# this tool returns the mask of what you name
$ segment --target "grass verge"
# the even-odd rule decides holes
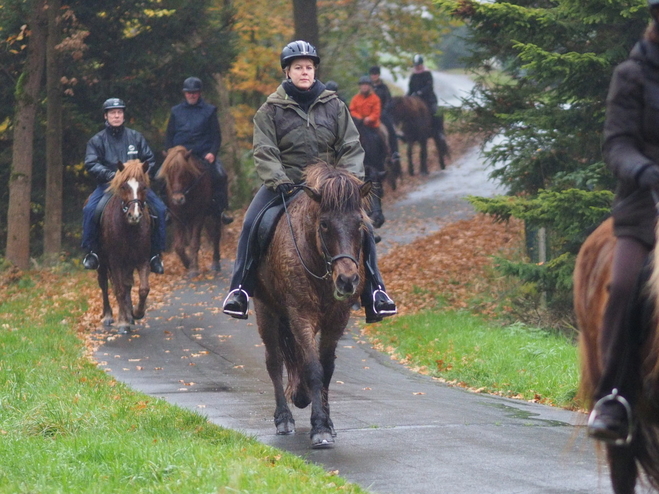
[[[6,277],[0,285],[0,448],[0,493],[172,493],[218,492],[223,493],[270,493],[365,492],[358,487],[295,456],[261,444],[241,434],[212,425],[202,416],[133,391],[105,374],[84,357],[84,345],[75,333],[75,322],[86,311],[86,299],[79,287],[90,279],[74,272],[65,277],[56,276],[49,280],[44,273]]]
[[[517,324],[501,327],[482,318],[464,311],[449,310],[440,312],[431,311],[388,319],[379,324],[366,326],[363,331],[378,350],[388,353],[409,367],[417,371],[472,390],[543,403],[573,409],[578,407],[575,401],[579,376],[577,349],[571,340],[562,335]]]

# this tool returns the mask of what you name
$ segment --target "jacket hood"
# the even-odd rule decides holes
[[[638,61],[647,63],[654,67],[659,68],[659,45],[656,44],[647,40],[640,40],[633,48],[630,54],[630,58]]]

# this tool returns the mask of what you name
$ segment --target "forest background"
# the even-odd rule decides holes
[[[500,267],[507,275],[519,277],[561,311],[569,303],[574,256],[586,235],[609,213],[614,181],[601,159],[601,137],[607,88],[614,66],[624,60],[649,21],[646,0],[526,0],[483,2],[472,0],[194,0],[6,0],[0,11],[0,257],[22,269],[79,254],[81,206],[94,185],[82,167],[86,141],[103,127],[101,103],[110,96],[127,101],[127,125],[142,132],[159,158],[170,108],[182,100],[181,87],[184,78],[194,74],[205,82],[204,98],[219,107],[223,137],[222,158],[231,176],[232,208],[243,207],[257,183],[250,156],[252,115],[282,80],[278,54],[287,42],[298,37],[316,43],[322,57],[320,80],[336,80],[346,99],[357,91],[356,79],[376,63],[398,74],[408,73],[413,53],[422,53],[431,69],[464,66],[476,80],[475,89],[459,109],[445,109],[451,131],[478,135],[485,144],[503,135],[487,154],[494,176],[509,186],[510,195],[493,199],[473,198],[476,208],[504,220],[513,216],[524,220],[529,232],[541,227],[548,229],[549,262],[537,263],[531,258],[519,262],[501,261]]]

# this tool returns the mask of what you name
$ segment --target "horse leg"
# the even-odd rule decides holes
[[[217,272],[221,271],[220,254],[220,245],[222,230],[221,219],[214,216],[211,216],[207,229],[211,242],[213,251],[212,262],[210,268],[213,271]]]
[[[186,251],[187,239],[188,234],[187,231],[187,226],[179,222],[178,221],[175,228],[174,239],[174,249],[182,263],[184,268],[188,269],[190,265],[190,260],[188,256]]]
[[[295,421],[288,405],[283,384],[283,356],[280,350],[280,337],[279,324],[283,324],[275,314],[268,314],[269,317],[258,315],[257,320],[261,337],[265,347],[265,353],[266,367],[274,387],[276,406],[274,414],[274,418],[277,435],[286,435],[295,433]]]
[[[414,142],[412,141],[408,141],[407,146],[408,168],[409,175],[412,176],[414,175],[413,151],[413,146]]]
[[[449,154],[448,149],[448,145],[444,133],[440,131],[441,132],[437,132],[434,138],[435,143],[439,158],[440,166],[441,169],[444,170],[446,165],[445,166],[445,161]]]
[[[109,299],[109,290],[107,265],[101,264],[98,269],[97,276],[99,287],[101,288],[102,294],[103,305],[102,322],[104,326],[110,326],[114,321],[111,307]]]
[[[314,355],[310,359],[305,366],[305,374],[307,377],[307,384],[310,390],[312,402],[311,419],[311,430],[310,435],[312,449],[332,447],[335,441],[333,437],[333,428],[329,421],[328,408],[325,407],[325,400],[323,399],[324,381],[324,372],[323,367],[318,357]]]
[[[202,216],[196,220],[192,226],[190,233],[188,246],[189,248],[189,256],[188,277],[194,277],[199,274],[198,261],[198,257],[201,241],[201,234],[203,227],[204,218]]]
[[[427,159],[428,155],[427,144],[427,140],[422,139],[420,142],[421,151],[420,152],[420,158],[421,162],[420,169],[420,173],[423,175],[428,175]]]
[[[150,267],[148,263],[144,263],[139,269],[138,273],[139,277],[139,300],[137,309],[133,311],[133,318],[136,320],[142,319],[145,315],[146,303],[147,297],[150,291],[149,280]]]
[[[635,489],[636,480],[638,472],[632,443],[630,447],[607,445],[607,457],[609,465],[612,484],[615,494],[633,494]]]
[[[336,432],[330,414],[329,397],[329,386],[335,369],[336,351],[336,346],[339,336],[335,338],[324,338],[324,333],[321,333],[320,348],[320,361],[323,368],[322,406],[327,418],[327,424],[330,429],[332,437],[336,437]]]
[[[118,312],[117,325],[119,333],[128,333],[130,329],[130,322],[129,317],[133,316],[127,312],[127,294],[130,299],[130,289],[127,290],[127,286],[124,280],[124,274],[112,274],[112,280],[115,296],[118,306]],[[116,270],[120,271],[122,270],[118,269]]]

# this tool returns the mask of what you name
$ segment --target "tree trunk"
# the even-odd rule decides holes
[[[21,269],[27,269],[29,265],[30,225],[30,213],[32,170],[34,125],[38,102],[38,97],[44,67],[46,35],[45,0],[34,0],[28,25],[31,31],[24,71],[18,81],[16,91],[16,111],[14,121],[11,174],[9,180],[9,200],[7,217],[7,236],[6,259]]]
[[[319,49],[319,32],[317,16],[317,4],[316,0],[293,0],[293,8],[295,32],[295,39],[307,41]]]
[[[46,180],[44,234],[44,256],[48,262],[55,261],[61,249],[62,235],[62,207],[63,171],[62,148],[62,99],[58,51],[56,47],[60,41],[59,15],[61,0],[48,0],[47,16],[48,20],[48,33],[46,53],[47,118],[46,145]]]

